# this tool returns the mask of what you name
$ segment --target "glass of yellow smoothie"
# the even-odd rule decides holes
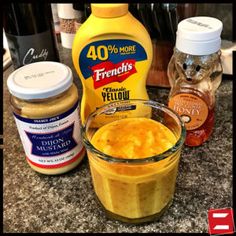
[[[180,154],[185,138],[185,131],[184,124],[176,113],[164,105],[150,100],[128,100],[126,101],[114,102],[99,108],[88,117],[83,127],[83,140],[87,151],[92,179],[95,192],[98,199],[108,216],[112,218],[131,223],[139,223],[151,221],[159,218],[171,204],[174,196]],[[101,126],[97,127],[99,119]]]

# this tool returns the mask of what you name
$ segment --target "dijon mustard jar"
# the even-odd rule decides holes
[[[85,152],[81,139],[80,130],[79,105],[78,98],[78,91],[76,86],[73,82],[73,76],[70,68],[62,63],[48,61],[46,62],[37,62],[22,67],[14,71],[9,77],[7,81],[7,85],[11,96],[10,100],[15,120],[24,149],[27,161],[31,168],[40,173],[50,175],[62,174],[73,169],[80,163],[84,156]]]

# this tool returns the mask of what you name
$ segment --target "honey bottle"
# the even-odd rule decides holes
[[[215,100],[215,93],[221,82],[222,77],[221,53],[220,49],[221,45],[221,34],[223,26],[222,22],[216,18],[208,17],[192,17],[181,21],[178,25],[176,43],[172,57],[168,65],[168,76],[171,87],[169,95],[168,104],[169,107],[178,113],[184,122],[187,130],[187,134],[185,144],[189,146],[199,146],[209,138],[213,130],[214,124]]]

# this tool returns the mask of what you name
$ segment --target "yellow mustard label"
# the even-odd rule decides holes
[[[83,124],[89,114],[105,104],[115,101],[122,101],[132,99],[148,99],[146,88],[146,77],[150,64],[150,59],[148,59],[147,53],[142,45],[134,40],[124,39],[109,39],[105,40],[98,40],[87,44],[80,50],[78,58],[78,63],[80,71],[80,75],[83,85],[83,95],[81,107],[81,117]],[[126,112],[124,109],[119,113],[113,114],[113,119],[129,117],[131,113],[140,113],[144,112],[147,113],[147,111],[142,111],[136,107],[132,109],[129,107]],[[111,119],[110,114],[107,119]],[[102,118],[106,120],[106,115]]]

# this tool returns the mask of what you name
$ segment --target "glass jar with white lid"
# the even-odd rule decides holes
[[[80,129],[79,106],[79,99],[77,87],[73,82],[73,76],[70,68],[62,63],[48,61],[46,62],[37,62],[22,67],[13,72],[9,77],[7,81],[8,88],[11,94],[11,104],[15,120],[24,149],[26,155],[26,159],[29,165],[36,171],[43,174],[54,175],[64,173],[73,169],[81,162],[85,154],[85,150],[81,140]]]

